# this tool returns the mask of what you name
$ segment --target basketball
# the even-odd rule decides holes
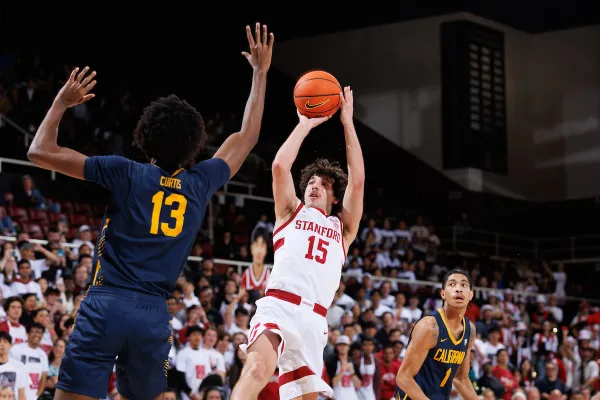
[[[309,118],[316,117],[324,117],[332,115],[340,108],[340,93],[342,89],[338,81],[333,75],[321,70],[317,70],[308,72],[301,76],[297,82],[294,89],[294,101],[296,106],[300,113]]]

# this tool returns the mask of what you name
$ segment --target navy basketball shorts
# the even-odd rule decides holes
[[[102,286],[92,286],[80,306],[61,366],[56,387],[62,390],[95,398],[103,398],[107,397],[109,378],[116,364],[117,389],[121,395],[131,400],[152,400],[167,388],[168,354],[171,348],[171,316],[168,312],[166,299],[160,297],[118,288]]]

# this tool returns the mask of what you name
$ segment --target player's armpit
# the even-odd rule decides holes
[[[427,316],[420,320],[415,326],[412,333],[410,342],[403,361],[397,374],[396,381],[399,388],[403,391],[413,400],[423,400],[428,399],[422,390],[418,385],[414,378],[422,366],[430,350],[436,345],[439,334],[439,328],[435,318],[431,316]]]

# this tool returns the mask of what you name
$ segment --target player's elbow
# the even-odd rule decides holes
[[[398,374],[398,376],[396,378],[396,383],[399,388],[406,393],[407,388],[409,385],[409,381],[413,378],[409,378],[403,374]]]
[[[286,162],[281,159],[281,158],[276,156],[272,164],[272,173],[274,177],[283,173],[287,173],[290,169]]]
[[[28,150],[27,155],[27,159],[28,157],[29,161],[36,165],[41,165],[43,159],[43,155],[44,153],[37,147],[39,146],[32,145]]]

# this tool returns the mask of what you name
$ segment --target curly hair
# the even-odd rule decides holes
[[[179,99],[176,95],[172,94],[167,97],[161,97],[146,107],[134,131],[134,143],[149,160],[154,159],[158,166],[167,171],[172,172],[181,167],[187,168],[194,162],[197,154],[201,151],[205,144],[207,136],[204,121],[200,113],[191,105],[187,101]]]
[[[341,212],[342,204],[341,204],[346,188],[348,180],[347,175],[337,162],[331,162],[324,158],[319,158],[314,161],[302,169],[300,181],[300,189],[303,197],[310,180],[313,176],[326,177],[332,180],[332,188],[335,199],[339,201],[338,204],[333,204],[332,207],[331,214],[335,215]]]

